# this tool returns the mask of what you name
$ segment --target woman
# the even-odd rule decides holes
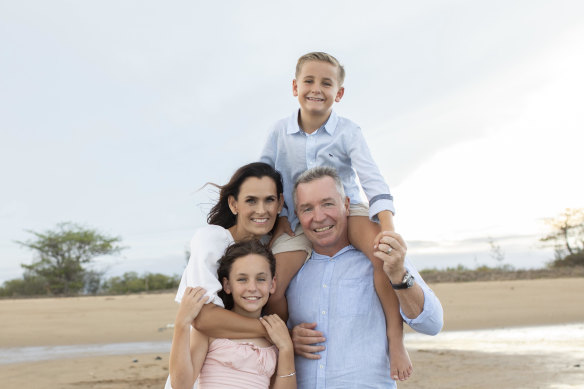
[[[211,210],[207,219],[208,225],[197,230],[192,238],[190,246],[191,254],[188,263],[181,280],[175,300],[179,303],[187,286],[201,287],[207,290],[208,301],[223,307],[223,302],[216,294],[223,287],[217,278],[218,261],[230,243],[253,239],[259,239],[270,232],[273,228],[283,204],[281,175],[266,163],[257,162],[243,166],[236,171],[227,184],[220,186],[219,200]]]
[[[219,199],[210,211],[207,219],[208,225],[200,228],[195,233],[190,243],[191,254],[179,286],[175,300],[180,303],[187,287],[200,287],[206,289],[209,303],[203,306],[195,321],[197,329],[206,335],[218,338],[255,338],[268,336],[266,329],[257,319],[246,318],[224,308],[223,302],[217,294],[223,288],[217,277],[218,261],[223,255],[227,247],[232,243],[252,239],[258,239],[272,231],[283,205],[283,188],[280,174],[266,163],[256,162],[241,167],[233,175],[227,184],[220,186]],[[169,379],[165,388],[171,388]]]

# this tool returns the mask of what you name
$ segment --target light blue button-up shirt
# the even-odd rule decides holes
[[[380,211],[388,210],[394,213],[393,198],[385,181],[373,159],[360,128],[354,123],[346,118],[340,117],[333,111],[325,124],[312,134],[307,134],[298,125],[298,112],[277,122],[272,129],[262,152],[260,160],[272,166],[282,174],[284,190],[285,207],[279,216],[287,216],[293,231],[299,221],[294,212],[294,207],[292,195],[294,184],[299,175],[308,169],[318,166],[330,166],[335,168],[342,181],[346,195],[351,199],[351,203],[363,203],[357,176],[369,203],[369,215],[372,220],[376,220],[376,216]]]
[[[295,357],[298,387],[307,389],[320,388],[397,388],[390,375],[388,343],[384,313],[373,284],[373,268],[369,259],[363,253],[348,245],[332,257],[324,256],[314,252],[310,258],[291,281],[286,294],[288,302],[289,316],[288,327],[292,328],[301,323],[317,323],[316,330],[321,331],[326,339],[323,345],[327,348],[319,354],[322,359],[312,360],[299,356]],[[424,305],[422,313],[416,319],[409,319],[401,312],[405,322],[418,332],[434,335],[441,331],[443,320],[443,311],[440,302],[407,258],[404,265],[424,291]]]

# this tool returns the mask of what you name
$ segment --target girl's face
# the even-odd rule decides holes
[[[223,288],[226,293],[232,295],[234,302],[234,306],[232,311],[244,316],[254,318],[259,318],[263,307],[267,302],[271,292],[274,293],[276,288],[275,277],[271,274],[269,262],[263,256],[256,254],[248,254],[248,255],[238,258],[233,263],[229,275],[229,279],[223,278]]]
[[[233,196],[229,196],[228,201],[230,209],[237,216],[237,222],[230,230],[233,236],[236,241],[253,238],[257,239],[271,231],[282,207],[282,202],[277,193],[276,185],[272,179],[268,177],[257,178],[255,177],[248,177],[240,186],[238,198],[236,200]]]

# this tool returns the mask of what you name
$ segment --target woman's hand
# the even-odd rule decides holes
[[[268,246],[271,248],[273,243],[278,237],[284,233],[285,233],[292,237],[296,235],[294,233],[292,230],[289,222],[287,217],[283,216],[279,217],[277,226],[273,233]]]
[[[272,314],[260,318],[260,322],[264,325],[272,342],[280,351],[293,351],[293,345],[288,329],[286,325],[277,314]]]
[[[200,287],[193,288],[191,287],[187,287],[181,301],[175,321],[175,325],[179,326],[181,325],[186,326],[191,324],[198,315],[205,302],[210,298],[205,296],[206,290]]]

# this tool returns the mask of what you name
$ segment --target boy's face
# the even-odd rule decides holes
[[[297,78],[293,82],[293,95],[298,98],[301,107],[301,111],[306,114],[317,115],[328,115],[332,109],[333,103],[340,101],[344,93],[344,88],[339,85],[338,78],[338,68],[334,65],[326,62],[318,61],[308,61],[302,65],[301,71]]]

